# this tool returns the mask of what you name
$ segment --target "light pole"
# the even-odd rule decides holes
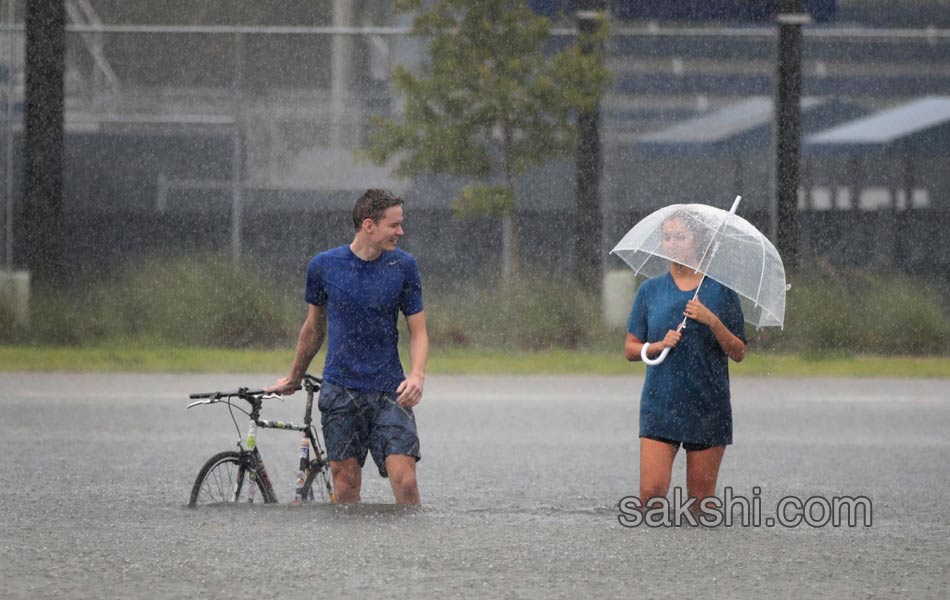
[[[15,4],[12,0],[8,0],[7,4],[8,68],[6,86],[4,164],[4,263],[7,271],[12,272],[14,267],[13,262],[13,254],[14,174],[13,156],[14,152],[15,84],[16,43],[15,20]]]
[[[26,78],[23,125],[23,194],[25,207],[23,229],[25,233],[23,244],[26,267],[31,271],[33,280],[55,286],[64,271],[64,249],[66,242],[62,219],[64,174],[64,82],[66,42],[66,14],[64,0],[30,0],[26,3],[25,28],[25,62]]]
[[[801,103],[801,78],[802,26],[811,22],[809,15],[804,11],[804,0],[781,0],[780,11],[777,16],[778,28],[773,143],[774,166],[773,189],[773,205],[771,213],[771,236],[786,266],[794,268],[798,263],[798,250],[800,226],[798,216],[798,191],[800,176]]]
[[[602,223],[603,219],[600,201],[599,186],[602,167],[601,146],[599,134],[600,106],[599,102],[590,109],[578,114],[578,142],[576,152],[576,192],[574,246],[574,274],[576,283],[584,289],[597,293],[601,286],[603,258]],[[601,0],[589,0],[581,3],[581,8],[576,15],[578,36],[592,36],[597,32],[598,22],[604,15],[605,3]],[[604,49],[595,47],[595,44],[586,41],[581,44],[581,51],[586,54],[600,53]]]

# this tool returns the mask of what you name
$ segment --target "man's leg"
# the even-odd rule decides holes
[[[385,458],[386,468],[397,505],[420,505],[420,497],[417,485],[416,474],[416,457],[398,454],[391,454]]]
[[[360,502],[361,480],[362,469],[357,458],[353,457],[340,461],[330,461],[330,466],[333,479],[334,498],[336,503],[353,503]]]
[[[373,419],[369,442],[370,451],[382,476],[389,478],[396,504],[401,505],[419,505],[420,499],[416,476],[416,464],[420,456],[420,447],[414,415],[412,409],[399,406],[396,400],[396,393],[380,393],[373,404],[376,409]]]
[[[362,466],[368,450],[369,425],[358,391],[324,383],[320,392],[319,407],[327,455],[333,480],[335,503],[354,503],[360,501]]]

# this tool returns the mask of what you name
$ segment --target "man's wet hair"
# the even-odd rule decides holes
[[[356,202],[353,212],[353,222],[356,230],[360,230],[364,220],[368,218],[377,223],[381,220],[386,210],[394,206],[400,206],[404,203],[403,199],[397,196],[391,191],[383,189],[368,189]]]

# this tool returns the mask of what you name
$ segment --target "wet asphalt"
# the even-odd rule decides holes
[[[388,484],[369,466],[364,472],[363,504],[354,507],[259,505],[190,510],[184,506],[197,469],[213,453],[234,447],[237,437],[226,409],[215,406],[186,411],[187,393],[268,384],[277,376],[1,374],[0,379],[0,478],[0,598],[284,598],[291,597],[450,598],[701,597],[710,598],[950,598],[950,383],[939,380],[735,378],[733,386],[736,443],[726,451],[718,487],[761,501],[763,521],[782,498],[866,497],[872,504],[870,527],[811,526],[623,527],[618,501],[637,492],[637,408],[641,379],[634,377],[493,377],[431,376],[417,414],[424,457],[418,468],[423,508],[395,510]],[[291,495],[299,433],[268,430],[259,435],[260,446],[281,500]],[[268,405],[264,417],[300,421],[304,396]],[[674,485],[684,485],[684,457],[680,452],[674,470]]]

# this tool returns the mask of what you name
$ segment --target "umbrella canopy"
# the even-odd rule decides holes
[[[757,327],[783,326],[785,309],[786,281],[783,263],[773,244],[749,222],[731,212],[703,204],[676,204],[655,211],[636,224],[610,252],[622,258],[639,275],[646,277],[658,276],[668,271],[670,261],[693,268],[736,292],[740,296],[745,320]],[[696,253],[674,255],[677,249],[663,245],[663,223],[675,218],[681,219],[699,242]]]

